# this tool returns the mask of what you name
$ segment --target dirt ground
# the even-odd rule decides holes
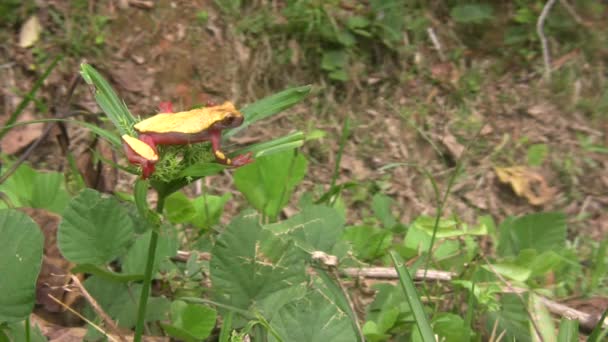
[[[446,215],[456,214],[464,222],[474,222],[479,215],[490,213],[498,223],[508,216],[540,211],[560,210],[567,213],[572,237],[600,241],[608,230],[608,116],[593,117],[576,106],[577,101],[607,86],[591,80],[606,78],[606,59],[603,65],[590,65],[579,50],[554,57],[554,75],[576,69],[579,73],[557,91],[549,86],[538,69],[505,67],[499,77],[480,77],[476,94],[454,98],[461,81],[472,68],[482,75],[495,75],[496,60],[483,54],[464,57],[460,64],[440,60],[432,47],[420,51],[410,60],[387,59],[389,66],[373,74],[354,78],[351,85],[331,87],[321,76],[309,75],[306,67],[295,64],[290,72],[272,70],[272,50],[269,44],[250,48],[234,27],[223,19],[209,0],[183,1],[135,2],[123,9],[118,1],[93,5],[90,12],[102,11],[109,19],[104,45],[86,55],[67,54],[43,84],[36,101],[25,110],[22,120],[75,115],[99,124],[100,115],[89,90],[82,81],[77,85],[71,100],[67,98],[71,81],[78,71],[79,63],[86,60],[107,77],[133,113],[144,116],[154,113],[160,101],[173,101],[176,108],[185,109],[208,100],[230,100],[241,106],[290,86],[312,83],[315,88],[309,99],[280,115],[252,127],[232,141],[236,144],[250,144],[295,130],[322,129],[328,133],[324,140],[307,143],[303,150],[310,162],[308,175],[298,195],[321,184],[329,184],[334,166],[342,124],[347,116],[352,122],[353,131],[345,147],[339,182],[355,180],[361,185],[345,195],[350,223],[358,223],[369,214],[368,200],[374,192],[382,191],[396,200],[395,211],[406,224],[421,214],[435,214],[436,204],[430,182],[413,167],[400,167],[383,171],[382,166],[395,162],[414,163],[425,168],[437,179],[441,190],[445,189],[452,173],[460,162],[462,167],[447,202]],[[17,46],[19,31],[1,33],[7,39],[0,50],[0,115],[7,117],[31,88],[39,75],[38,62],[43,51],[48,58],[64,51],[49,36],[65,34],[54,24],[50,9],[70,15],[70,2],[46,1],[38,14],[43,30],[42,38],[33,49]],[[103,154],[118,161],[123,157],[105,148],[82,128],[67,126],[69,141],[58,142],[61,131],[54,128],[44,142],[28,155],[27,160],[40,169],[64,170],[68,168],[65,156],[69,150],[87,173],[87,180],[102,190],[126,189],[132,178],[120,176],[109,166],[97,171],[98,164],[91,165],[90,147],[101,148]],[[2,151],[19,156],[43,133],[44,127],[32,125],[12,132],[2,140]],[[548,146],[547,158],[536,167],[526,167],[528,148],[536,143]],[[216,176],[204,180],[212,192],[234,191],[229,176]],[[415,67],[428,72],[400,78],[397,71]],[[196,14],[202,8],[210,15],[204,25],[197,24]],[[226,211],[234,213],[242,201],[238,201]],[[519,195],[515,193],[513,184],[524,188]]]

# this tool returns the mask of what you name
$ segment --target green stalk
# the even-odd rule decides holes
[[[156,229],[152,229],[150,241],[148,249],[148,256],[145,270],[142,290],[139,303],[134,342],[141,342],[142,338],[145,318],[147,302],[149,295],[151,285],[154,261],[158,242],[158,232]],[[165,198],[165,196],[159,193],[159,196],[156,209],[157,213],[162,214]]]
[[[26,342],[30,342],[31,341],[30,330],[30,321],[29,314],[26,318],[25,323],[25,338]]]

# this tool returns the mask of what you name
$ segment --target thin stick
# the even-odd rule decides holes
[[[371,267],[367,268],[347,268],[339,271],[343,276],[372,278],[379,279],[398,279],[398,275],[395,268],[383,267]],[[425,270],[417,270],[414,276],[414,280],[427,280],[450,281],[457,275],[452,272],[428,269],[425,275]]]
[[[95,329],[112,341],[115,342],[117,341],[113,336],[105,332],[102,328],[91,321],[69,306],[65,304],[51,294],[48,294],[49,298],[50,298],[57,303],[73,314],[80,318]]]
[[[551,75],[551,69],[550,52],[549,52],[547,39],[544,33],[544,24],[549,12],[554,5],[557,0],[548,0],[544,6],[542,11],[537,21],[537,33],[540,39],[543,56],[544,66],[544,76],[547,81],[550,81]]]
[[[127,340],[122,334],[116,323],[105,312],[97,302],[88,292],[84,287],[80,281],[75,275],[71,275],[72,282],[78,289],[84,297],[89,303],[93,309],[102,319],[107,325],[111,332],[115,334],[122,342],[127,342]]]
[[[438,38],[435,33],[433,28],[429,27],[428,29],[427,27],[427,33],[429,36],[433,45],[437,51],[440,59],[443,62],[445,62],[446,58],[444,54],[443,53],[442,47]]]

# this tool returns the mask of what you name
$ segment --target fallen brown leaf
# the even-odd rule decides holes
[[[509,184],[517,196],[524,197],[531,204],[535,206],[543,205],[552,199],[556,193],[556,189],[549,186],[542,175],[524,166],[515,166],[502,168],[498,167],[493,168],[498,178],[502,183]]]
[[[114,67],[111,71],[112,78],[117,82],[119,86],[128,91],[140,93],[144,95],[149,95],[155,81],[153,76],[145,72],[142,68],[138,68],[132,61],[126,61],[128,62],[120,63],[115,69]]]
[[[10,154],[14,154],[30,144],[34,141],[39,138],[43,131],[44,124],[40,123],[35,124],[30,124],[11,128],[9,132],[4,136],[0,142],[0,147],[3,153]],[[36,119],[31,112],[27,111],[21,114],[17,122],[21,122],[30,121]],[[8,119],[9,115],[0,116],[0,120],[3,124]]]

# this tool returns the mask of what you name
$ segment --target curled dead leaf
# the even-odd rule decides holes
[[[38,18],[36,15],[32,16],[25,22],[21,28],[19,36],[19,46],[23,48],[28,48],[34,45],[38,40],[40,36],[41,30],[42,32],[42,27]]]
[[[503,168],[497,167],[493,168],[498,178],[502,183],[509,184],[515,193],[517,195],[526,199],[531,204],[535,206],[543,205],[552,199],[556,193],[556,189],[549,186],[543,176],[527,167],[523,166],[504,167]]]

